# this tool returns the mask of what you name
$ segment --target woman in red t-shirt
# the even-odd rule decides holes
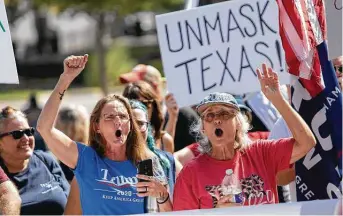
[[[197,110],[201,117],[198,126],[195,130],[199,132],[203,139],[199,141],[201,154],[186,165],[177,178],[174,193],[174,210],[213,208],[242,205],[254,205],[278,202],[276,179],[277,172],[289,168],[291,164],[303,157],[309,150],[315,146],[315,139],[310,129],[303,120],[282,96],[277,75],[272,69],[263,64],[263,72],[257,71],[262,91],[283,117],[294,137],[284,139],[272,140],[260,140],[252,141],[248,136],[249,124],[240,112],[236,99],[232,95],[225,93],[213,93],[208,96],[197,106]]]

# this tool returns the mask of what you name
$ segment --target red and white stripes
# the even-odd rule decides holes
[[[326,39],[325,9],[323,0],[277,0],[279,7],[280,34],[285,52],[286,58],[290,73],[301,78],[308,79],[312,79],[311,76],[320,76],[320,71],[315,71],[319,68],[314,65],[315,61],[319,61],[315,47],[321,43]]]

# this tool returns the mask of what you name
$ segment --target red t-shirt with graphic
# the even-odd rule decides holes
[[[272,140],[259,140],[252,142],[244,151],[237,151],[233,159],[226,161],[217,160],[211,157],[207,154],[202,154],[188,163],[181,171],[177,179],[174,191],[174,199],[173,210],[183,210],[213,208],[216,207],[218,200],[224,198],[223,191],[222,182],[226,174],[227,170],[231,169],[235,177],[240,184],[241,192],[237,195],[235,199],[237,203],[247,205],[253,205],[274,203],[278,203],[277,187],[276,180],[276,175],[278,171],[286,169],[290,167],[290,160],[295,140],[292,138]]]

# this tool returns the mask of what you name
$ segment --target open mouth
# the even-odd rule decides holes
[[[215,134],[217,137],[221,137],[223,134],[223,130],[219,128],[216,128],[215,130]]]
[[[121,137],[122,133],[122,131],[118,129],[118,131],[117,129],[115,133],[116,137],[119,137],[117,138]]]

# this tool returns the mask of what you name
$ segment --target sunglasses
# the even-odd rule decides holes
[[[22,130],[18,130],[5,133],[0,135],[0,138],[10,135],[15,139],[19,139],[23,137],[24,135],[24,134],[28,136],[33,136],[35,131],[35,129],[31,127],[30,128]]]
[[[221,111],[220,112],[214,113],[215,112],[210,112],[206,113],[201,116],[202,119],[208,122],[212,122],[216,117],[222,120],[227,120],[231,119],[237,115],[237,112]]]
[[[342,66],[343,65],[339,66],[334,66],[335,70],[339,72],[340,73],[342,73],[342,69],[343,71]]]

